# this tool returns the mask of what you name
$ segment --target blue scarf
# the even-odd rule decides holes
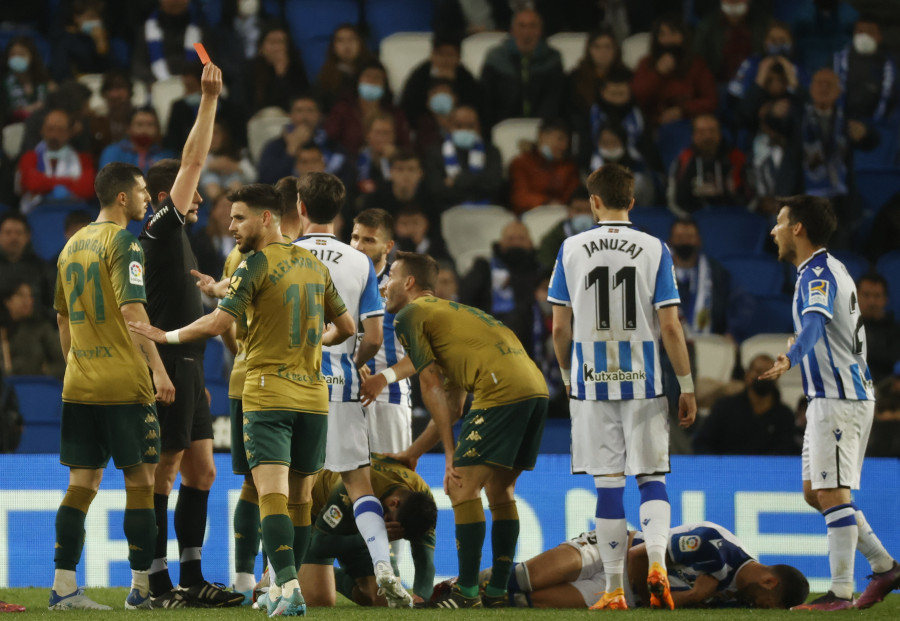
[[[358,181],[366,181],[372,179],[372,167],[374,160],[372,156],[370,147],[366,147],[360,151],[357,159]],[[390,164],[387,157],[380,158],[380,165],[383,179],[386,181],[390,180]]]
[[[625,131],[627,138],[627,142],[624,146],[633,161],[637,163],[642,163],[643,159],[637,145],[644,132],[645,126],[642,114],[638,108],[632,105],[629,111],[622,120],[622,127]],[[596,147],[601,133],[610,121],[609,117],[599,104],[594,104],[589,111],[592,143]]]
[[[462,170],[455,144],[448,138],[442,144],[441,150],[445,168],[446,175],[449,177],[456,177]],[[467,158],[468,170],[471,172],[480,172],[484,170],[486,159],[485,144],[479,140],[467,153]],[[477,204],[486,205],[491,202],[483,198],[482,200],[468,200],[462,204]]]
[[[805,192],[813,196],[830,197],[847,194],[847,176],[846,157],[848,146],[845,130],[845,122],[843,112],[840,106],[835,106],[832,116],[832,125],[830,136],[823,135],[819,117],[812,104],[807,104],[801,123],[803,158],[802,162]]]
[[[151,69],[156,80],[164,80],[172,76],[164,56],[163,39],[163,31],[159,24],[159,10],[152,13],[145,23],[144,28],[145,39],[147,43]],[[196,52],[192,45],[201,41],[201,31],[198,25],[198,18],[196,10],[192,4],[189,10],[190,22],[184,33],[184,44],[185,58],[189,61],[196,60]]]

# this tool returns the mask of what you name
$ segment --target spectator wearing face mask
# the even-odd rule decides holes
[[[481,136],[479,118],[475,108],[468,106],[459,106],[451,112],[449,120],[449,134],[441,144],[430,149],[426,156],[425,167],[426,182],[432,195],[441,209],[463,204],[490,204],[496,202],[502,185],[502,161],[498,150],[492,145],[486,144]]]
[[[630,147],[626,128],[620,125],[608,124],[599,132],[589,166],[585,171],[586,176],[606,163],[614,163],[627,167],[633,172],[635,184],[634,189],[635,206],[657,205],[656,197],[657,193],[652,173],[648,171],[639,151]]]
[[[537,142],[534,148],[517,156],[510,165],[509,175],[510,183],[510,205],[515,213],[520,214],[541,205],[554,204],[567,204],[572,194],[580,184],[580,180],[576,164],[569,154],[570,139],[568,127],[561,121],[544,121],[540,128]]]
[[[782,402],[776,381],[758,379],[760,375],[772,367],[775,361],[767,355],[758,355],[749,362],[744,378],[744,390],[735,395],[722,397],[713,404],[710,414],[702,423],[693,440],[694,452],[702,454],[735,455],[783,455],[798,454],[792,440],[794,424],[794,416],[791,410]]]
[[[586,231],[597,223],[591,211],[588,190],[583,186],[579,186],[570,199],[567,209],[567,217],[552,228],[539,240],[538,253],[538,261],[543,269],[552,269],[558,256],[559,249],[565,239],[579,233]]]
[[[733,78],[738,68],[751,54],[762,52],[767,17],[754,0],[721,0],[719,11],[704,18],[698,26],[694,38],[694,51],[704,59],[718,84],[724,84]]]
[[[111,61],[108,31],[102,19],[104,4],[103,0],[76,0],[71,3],[71,9],[64,30],[53,41],[51,68],[54,79],[59,82],[82,74],[101,73],[108,69]]]
[[[415,148],[419,153],[424,154],[430,149],[442,143],[450,134],[450,114],[457,105],[458,101],[451,81],[443,78],[435,78],[431,80],[427,96],[427,105],[425,110],[412,119],[412,127],[415,137]]]
[[[793,93],[799,87],[809,87],[809,78],[804,69],[793,60],[794,44],[791,32],[787,24],[777,20],[770,20],[764,39],[762,53],[751,55],[742,63],[728,85],[728,94],[732,101],[738,103],[750,94],[755,85],[759,86],[759,74],[764,73],[776,65],[780,65],[782,70],[788,78],[788,92]]]
[[[835,54],[833,67],[839,78],[844,95],[844,107],[847,118],[872,121],[883,121],[896,103],[897,73],[897,63],[893,56],[884,48],[881,28],[877,20],[870,16],[861,16],[854,25],[852,44]]]
[[[140,168],[145,175],[151,166],[162,159],[175,157],[171,151],[162,147],[159,120],[154,108],[148,106],[134,110],[131,117],[126,138],[105,148],[101,155],[98,167],[102,169],[106,164],[114,161],[130,163]]]

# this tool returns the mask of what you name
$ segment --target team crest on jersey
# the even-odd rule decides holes
[[[129,265],[129,279],[130,283],[134,285],[143,286],[143,268],[140,262],[136,261],[132,261]]]
[[[692,552],[698,550],[701,544],[701,540],[699,536],[693,535],[688,536],[679,537],[679,550],[682,552]]]
[[[343,516],[342,512],[339,507],[335,505],[331,505],[326,511],[323,517],[324,521],[332,528],[336,528]]]
[[[324,246],[327,245],[327,241],[323,239],[316,239],[315,241],[316,245]]]
[[[829,282],[825,280],[811,280],[808,285],[808,304],[814,304],[827,305],[829,289]]]

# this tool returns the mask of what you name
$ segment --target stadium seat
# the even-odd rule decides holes
[[[408,76],[417,66],[430,57],[432,45],[432,34],[428,32],[398,32],[388,36],[381,41],[380,48],[380,59],[386,70],[390,88],[398,101]]]
[[[559,51],[562,57],[563,70],[567,73],[574,69],[585,55],[585,48],[588,37],[587,33],[581,32],[560,32],[546,38],[548,45]]]
[[[561,221],[566,219],[568,211],[566,205],[541,205],[522,214],[521,219],[527,228],[533,244],[537,247],[548,231],[553,228]]]
[[[207,381],[222,381],[226,379],[225,374],[225,347],[220,338],[211,338],[206,340],[206,346],[204,356],[204,376]]]
[[[786,333],[761,333],[746,339],[740,345],[740,356],[742,365],[745,369],[755,356],[765,354],[775,360],[780,353],[786,352],[788,339],[794,336],[792,332]],[[802,387],[802,375],[798,367],[793,367],[778,380],[782,400],[789,408],[794,409],[799,398],[803,394]]]
[[[312,79],[318,74],[325,59],[332,35],[338,26],[346,23],[359,24],[359,3],[355,0],[285,0],[284,5],[284,14],[293,43],[301,51],[307,74]]]
[[[25,128],[24,122],[19,122],[10,124],[4,127],[2,131],[2,139],[3,149],[8,158],[15,160],[18,156],[21,150]]]
[[[60,435],[62,383],[57,379],[45,376],[11,375],[6,379],[14,389],[19,403],[19,410],[25,422],[25,427],[17,453],[53,453],[59,451]]]
[[[900,191],[900,169],[892,167],[873,169],[856,169],[856,185],[863,204],[863,208],[875,213],[883,207],[893,195]]]
[[[722,264],[730,274],[732,286],[740,287],[750,294],[755,295],[776,295],[781,293],[784,283],[784,271],[782,265],[775,259],[768,255],[759,254],[731,255],[720,258]]]
[[[743,336],[747,338],[760,334],[773,332],[786,333],[793,331],[792,314],[792,301],[790,295],[775,295],[773,296],[755,296],[751,298],[753,306],[753,312],[750,320],[746,326],[746,332]]]
[[[737,357],[737,350],[733,341],[725,336],[714,334],[699,334],[692,337],[694,352],[694,359],[697,378],[705,378],[715,380],[719,382],[727,382],[731,377]]]
[[[665,170],[668,171],[671,164],[676,159],[680,152],[691,145],[692,137],[692,128],[691,121],[687,120],[681,120],[664,124],[659,127],[657,133],[656,144]]]
[[[209,392],[211,397],[210,409],[212,417],[226,416],[230,415],[228,395],[228,382],[221,380],[216,381],[210,380],[206,380],[206,387]]]
[[[151,102],[156,111],[159,118],[162,134],[165,134],[172,103],[184,96],[184,86],[180,76],[174,76],[166,79],[157,81],[152,84],[150,92],[150,96]]]
[[[888,281],[889,303],[895,317],[900,317],[900,251],[891,251],[879,258],[876,267],[877,271],[885,277]]]
[[[668,240],[671,227],[677,218],[666,207],[639,207],[632,209],[629,213],[629,218],[634,224],[636,228],[640,230],[664,241]]]
[[[515,118],[503,120],[493,127],[491,139],[493,144],[500,152],[505,176],[508,174],[508,168],[512,160],[521,152],[521,141],[536,142],[539,128],[541,123],[541,119],[535,118]]]
[[[758,253],[762,251],[769,228],[768,222],[764,216],[751,212],[742,207],[713,207],[692,213],[701,234],[704,253],[717,259],[730,255]]]
[[[631,35],[622,41],[621,50],[622,61],[629,70],[634,71],[642,58],[649,54],[651,42],[651,35],[647,32],[642,32]]]
[[[829,253],[844,264],[851,277],[856,281],[863,275],[871,270],[871,266],[868,260],[862,256],[849,250],[829,250]]]
[[[884,167],[895,167],[895,175],[897,172],[896,167],[900,162],[898,162],[898,128],[897,115],[893,114],[893,118],[877,122],[872,124],[873,129],[879,134],[879,142],[874,149],[867,151],[857,149],[853,151],[853,161],[854,167],[857,171],[873,169],[880,169]]]
[[[459,276],[463,277],[469,272],[476,261],[481,258],[489,260],[491,257],[491,249],[482,247],[478,248],[474,248],[460,252],[458,256],[453,257],[456,271]]]
[[[434,3],[420,0],[366,0],[365,5],[365,20],[368,27],[373,49],[378,47],[383,40],[393,34],[403,32],[428,32],[432,31],[433,7]]]
[[[257,163],[264,147],[268,141],[281,135],[284,126],[290,122],[290,118],[283,110],[277,109],[281,114],[277,114],[268,108],[259,112],[249,119],[247,127],[248,149],[252,162]]]
[[[471,35],[462,40],[461,47],[461,62],[473,75],[476,79],[480,79],[483,65],[489,50],[503,42],[508,37],[507,33],[499,32],[484,32]]]
[[[93,219],[96,215],[97,211],[87,204],[81,203],[68,203],[62,204],[44,203],[35,207],[27,216],[32,233],[32,245],[36,253],[46,261],[53,261],[65,245],[64,224],[66,217],[72,212],[81,210],[89,213]]]
[[[477,206],[461,205],[450,208],[441,214],[441,227],[448,251],[457,264],[457,271],[461,276],[471,264],[476,256],[490,257],[493,243],[499,239],[503,227],[516,218],[509,210],[499,206]],[[468,266],[459,265],[464,257],[468,262]],[[472,254],[473,250],[482,254]]]

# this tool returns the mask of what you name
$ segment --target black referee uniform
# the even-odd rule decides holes
[[[190,271],[197,268],[197,261],[184,228],[185,218],[175,207],[171,197],[167,197],[143,230],[139,238],[145,253],[145,283],[148,315],[151,324],[166,331],[174,330],[191,323],[204,314],[200,292]],[[157,345],[159,353],[168,374],[176,389],[174,402],[170,405],[157,404],[161,433],[161,446],[163,451],[176,451],[187,449],[193,441],[213,438],[211,415],[205,391],[203,360],[205,340],[190,343]]]

